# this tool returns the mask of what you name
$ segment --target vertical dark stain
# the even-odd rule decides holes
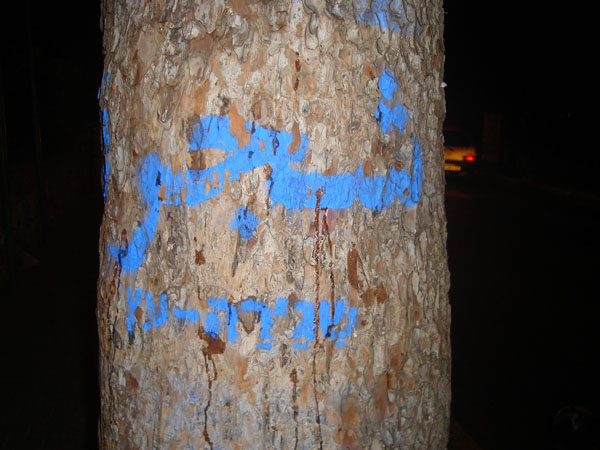
[[[264,167],[264,171],[266,178],[267,181],[269,181],[269,187],[268,194],[266,199],[267,215],[268,217],[270,210],[270,203],[271,193],[274,183],[274,181],[271,175],[272,175],[272,169],[271,165],[267,163]]]
[[[270,421],[270,406],[268,392],[268,382],[265,382],[263,386],[263,405],[264,403],[263,412],[263,424],[264,422],[263,431],[263,441],[265,444],[268,440],[269,431],[272,429],[269,425]]]
[[[296,367],[290,373],[289,377],[293,385],[292,394],[293,415],[295,426],[294,437],[295,435],[294,450],[297,450],[298,440],[298,416],[297,393],[297,384],[298,380]]]
[[[316,362],[317,348],[321,346],[319,338],[320,318],[320,259],[322,248],[322,238],[320,224],[320,201],[324,193],[324,188],[320,188],[316,191],[315,224],[316,241],[313,254],[316,263],[315,268],[315,311],[314,315],[315,331],[315,342],[312,356],[313,394],[315,401],[317,429],[317,437],[319,441],[319,449],[322,450],[323,446],[321,423],[320,414],[320,409],[317,391]]]
[[[222,354],[225,349],[225,343],[216,336],[212,336],[211,334],[204,331],[203,327],[200,327],[198,331],[198,336],[208,344],[202,350],[203,354],[208,385],[208,398],[204,410],[204,422],[203,437],[208,444],[211,450],[214,448],[208,432],[208,410],[211,406],[212,394],[212,388],[213,382],[218,378],[218,372],[212,355],[217,354]],[[209,367],[209,361],[212,365],[213,371],[212,377],[211,378]]]
[[[332,243],[329,231],[329,228],[327,220],[327,208],[323,208],[324,213],[323,216],[323,232],[326,234],[329,251],[330,259],[329,263],[331,288],[330,293],[330,298],[331,324],[328,329],[325,335],[326,338],[330,336],[330,329],[334,326],[335,306],[335,281],[333,271],[333,252]]]
[[[315,307],[314,320],[316,328],[315,341],[315,346],[319,345],[319,333],[318,335],[320,316],[319,314],[320,310],[320,271],[321,273],[320,263],[322,248],[322,241],[323,239],[320,224],[320,201],[324,193],[323,188],[319,188],[316,192],[315,221],[315,228],[316,240],[313,252],[313,256],[315,260]]]
[[[118,253],[118,263],[119,267],[118,276],[117,289],[117,293],[120,292],[120,288],[122,268],[122,258],[126,257],[128,253],[128,243],[127,232],[124,228],[121,233],[121,241]]]
[[[212,397],[212,384],[213,380],[209,373],[209,367],[208,362],[211,361],[213,365],[214,374],[213,376],[216,380],[216,369],[213,358],[208,353],[203,351],[205,367],[208,383],[208,397],[207,402],[204,409],[204,423],[203,436],[205,440],[208,444],[211,450],[213,449],[213,444],[210,438],[208,431],[208,409],[210,408]]]
[[[276,155],[276,152],[280,144],[278,138],[277,140],[276,132],[273,132],[272,144],[273,150],[273,154]]]

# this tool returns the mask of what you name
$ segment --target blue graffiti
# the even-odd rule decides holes
[[[338,300],[334,302],[334,314],[333,319],[331,318],[330,303],[326,302],[321,303],[320,308],[320,325],[323,333],[322,337],[334,339],[336,340],[336,346],[344,346],[344,341],[342,340],[348,338],[356,323],[357,317],[357,308],[351,308],[348,312],[346,302]],[[342,322],[345,316],[347,319],[347,325],[342,329],[337,329]]]
[[[236,344],[240,336],[236,326],[239,317],[238,311],[254,312],[259,314],[259,340],[256,345],[258,349],[271,350],[273,343],[272,329],[275,325],[277,319],[288,315],[290,310],[289,301],[285,298],[278,298],[272,307],[266,303],[250,298],[234,304],[223,298],[208,298],[209,309],[202,312],[191,309],[183,310],[174,306],[171,312],[176,319],[193,324],[199,321],[205,332],[216,338],[226,339],[232,344]],[[326,301],[320,302],[320,338],[334,340],[337,347],[345,346],[356,324],[357,308],[348,306],[347,300],[336,300],[333,321],[330,312],[330,303]],[[136,312],[142,305],[142,298],[146,303],[148,320],[142,324],[142,328],[146,331],[163,326],[168,320],[170,315],[166,294],[158,295],[158,313],[152,295],[139,289],[135,290],[133,298],[129,289],[127,290],[128,308],[126,323],[127,331],[132,335],[137,321]],[[294,348],[307,349],[314,343],[317,329],[314,316],[315,305],[308,301],[296,301],[293,306],[293,310],[301,312],[301,316],[293,331]],[[344,324],[344,319],[346,320],[344,328],[338,331],[339,326]],[[226,338],[222,336],[226,333]]]
[[[389,133],[393,124],[398,130],[404,129],[405,124],[408,119],[409,115],[405,108],[402,105],[393,103],[393,96],[398,87],[398,83],[389,71],[384,70],[380,78],[378,85],[383,97],[379,102],[376,114],[376,118],[380,125],[384,133]]]
[[[310,343],[314,340],[316,324],[314,322],[314,311],[315,307],[312,303],[304,301],[297,301],[294,305],[294,309],[302,312],[301,320],[295,329],[293,335],[294,339],[304,341],[293,344],[295,348],[308,348]],[[321,302],[322,305],[325,302]]]
[[[158,315],[152,298],[151,293],[146,293],[145,299],[148,309],[148,315],[151,320],[144,323],[143,328],[147,331],[154,327],[159,327],[165,323],[168,317],[167,295],[161,294],[159,298],[159,304]],[[135,290],[135,297],[132,299],[130,291],[128,288],[127,295],[129,308],[126,322],[126,326],[129,333],[132,333],[133,329],[133,325],[136,321],[135,314],[137,308],[141,306],[142,300],[142,290]]]
[[[259,334],[261,341],[257,345],[258,348],[265,349],[270,349],[272,337],[271,336],[270,331],[274,324],[274,317],[286,315],[287,313],[288,300],[284,298],[277,299],[274,311],[269,308],[267,304],[251,299],[244,300],[240,305],[242,310],[260,313],[260,325]]]
[[[237,212],[231,224],[232,229],[237,229],[240,236],[248,241],[252,237],[259,223],[259,219],[255,216],[246,208],[241,207]]]
[[[308,208],[315,209],[317,202],[316,191],[321,190],[320,208],[347,209],[357,200],[365,207],[378,211],[390,206],[397,200],[408,206],[414,206],[420,199],[422,165],[420,144],[414,140],[410,169],[404,168],[397,170],[394,166],[386,176],[365,176],[362,164],[354,173],[327,175],[314,172],[303,172],[294,168],[304,160],[308,144],[307,135],[301,135],[297,151],[291,151],[294,142],[292,133],[272,130],[246,122],[245,127],[251,134],[249,143],[242,148],[238,148],[238,139],[231,134],[229,117],[223,116],[207,116],[200,120],[193,130],[189,145],[189,152],[202,151],[209,148],[225,150],[227,154],[223,161],[210,168],[173,173],[171,168],[163,166],[156,154],[150,155],[145,158],[139,174],[139,188],[146,203],[147,214],[141,225],[136,229],[130,241],[120,247],[109,246],[109,251],[120,263],[123,270],[136,270],[144,261],[146,252],[154,236],[162,205],[180,205],[195,206],[217,196],[224,188],[225,182],[238,181],[241,175],[259,167],[270,165],[271,170],[267,189],[271,200],[293,211]],[[393,125],[401,133],[410,114],[403,106],[392,101],[399,82],[385,69],[380,77],[379,86],[383,97],[376,112],[376,119],[384,132],[388,133]],[[259,223],[258,219],[244,208],[238,210],[232,224],[242,238],[249,240]],[[159,192],[163,187],[164,195],[159,198]],[[181,199],[185,191],[185,202]]]
[[[102,115],[102,133],[104,149],[104,155],[103,180],[103,197],[106,198],[106,193],[108,184],[108,180],[110,168],[110,164],[107,158],[108,150],[109,152],[110,142],[109,117],[106,109],[104,109]]]
[[[400,0],[357,0],[355,3],[357,14],[357,22],[374,26],[378,26],[382,29],[389,30],[396,33],[402,31],[402,26],[410,25],[404,10],[404,6]]]

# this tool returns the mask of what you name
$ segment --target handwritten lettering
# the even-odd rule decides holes
[[[138,324],[146,331],[164,326],[172,316],[176,320],[180,320],[187,324],[199,325],[214,338],[218,336],[223,340],[228,340],[230,344],[240,343],[240,333],[237,326],[240,311],[257,313],[259,327],[257,349],[270,350],[273,344],[272,330],[278,320],[287,316],[295,317],[290,323],[296,323],[292,333],[295,349],[307,349],[315,341],[316,325],[314,321],[314,303],[307,301],[296,301],[291,309],[287,298],[278,298],[272,306],[250,298],[234,304],[223,298],[208,298],[209,308],[205,311],[185,310],[175,307],[169,310],[166,294],[154,296],[137,288],[132,296],[130,290],[127,290],[128,310],[126,325],[129,333],[133,334],[145,303],[147,320]],[[349,307],[347,300],[335,300],[335,316],[332,321],[330,315],[330,305],[328,301],[320,302],[320,336],[324,339],[332,339],[338,347],[344,347],[356,324],[357,307]]]

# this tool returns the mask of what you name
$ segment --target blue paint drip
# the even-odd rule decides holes
[[[238,234],[243,238],[247,240],[251,238],[260,222],[258,218],[251,213],[247,208],[241,207],[236,213],[233,220],[231,224],[231,228],[235,230],[236,229],[238,230]]]
[[[157,155],[149,155],[146,159],[139,176],[141,189],[145,200],[148,205],[148,214],[141,226],[137,228],[127,248],[126,249],[120,248],[110,245],[108,250],[120,263],[122,270],[135,270],[140,267],[144,260],[147,249],[153,240],[160,212],[161,202],[158,198],[158,194],[161,184],[161,174],[167,172],[160,163]]]
[[[335,310],[333,320],[331,320],[330,303],[328,302],[322,302],[320,306],[320,316],[321,334],[323,338],[330,338],[336,340],[336,346],[341,347],[347,345],[342,339],[349,337],[356,323],[357,313],[357,308],[352,306],[346,314],[346,302],[339,300],[335,301],[335,302]],[[338,326],[346,315],[347,323],[343,330],[330,329],[330,326]]]
[[[225,298],[214,299],[210,298],[207,300],[210,307],[218,311],[227,312],[227,324],[228,336],[230,343],[235,343],[239,334],[235,326],[238,320],[237,310],[236,310],[235,306],[227,302]],[[214,337],[219,334],[220,326],[218,315],[214,313],[210,313],[207,317],[207,324],[205,327],[205,331],[209,325],[213,332],[215,327],[217,331]],[[216,319],[216,326],[214,322]],[[210,324],[209,321],[209,317],[210,315]]]
[[[166,294],[161,294],[159,298],[159,310],[158,315],[155,307],[152,296],[148,291],[145,295],[146,304],[148,308],[149,321],[145,322],[143,328],[147,331],[154,327],[161,327],[168,319],[169,315],[167,298]],[[136,322],[135,313],[136,309],[141,305],[142,299],[142,292],[140,289],[136,289],[134,293],[135,297],[131,298],[131,293],[129,289],[127,289],[128,309],[128,315],[126,321],[126,326],[129,333],[133,333],[133,326]]]
[[[271,311],[265,303],[259,302],[252,299],[247,299],[240,303],[243,310],[260,313],[260,324],[259,335],[262,341],[256,345],[257,347],[263,349],[270,349],[272,337],[270,331],[273,325],[273,319],[272,321]]]
[[[141,303],[141,290],[135,290],[135,298],[131,298],[131,293],[129,289],[127,289],[128,309],[128,315],[126,321],[126,325],[127,329],[130,334],[133,332],[133,326],[136,321],[134,314],[137,308]]]
[[[160,313],[157,315],[151,293],[146,293],[146,303],[148,308],[148,312],[151,320],[146,322],[144,325],[144,330],[148,331],[153,327],[159,327],[167,321],[168,317],[168,309],[167,298],[166,294],[160,294],[159,309]]]
[[[103,109],[102,118],[102,132],[104,147],[104,157],[103,180],[103,197],[106,198],[106,193],[108,184],[108,180],[110,169],[110,164],[107,158],[110,145],[109,119],[108,113],[106,109]]]
[[[218,336],[220,331],[220,325],[217,313],[213,312],[208,312],[206,318],[204,325],[204,331],[209,334],[214,338]]]
[[[109,149],[110,145],[109,118],[108,114],[107,109],[103,109],[102,118],[102,131],[103,141],[106,151]]]
[[[398,83],[395,78],[389,70],[384,69],[379,79],[378,86],[384,98],[389,101],[393,100],[393,96],[398,86]]]

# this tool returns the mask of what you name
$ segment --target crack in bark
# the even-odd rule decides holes
[[[293,368],[289,376],[292,382],[293,386],[292,392],[293,414],[294,421],[295,425],[294,436],[295,439],[294,444],[294,450],[297,450],[298,442],[298,416],[297,393],[297,383],[298,381],[296,368]]]
[[[323,446],[320,412],[320,408],[317,389],[316,362],[317,351],[321,344],[319,340],[320,316],[320,266],[321,246],[323,238],[320,231],[319,216],[320,218],[320,202],[321,198],[324,193],[324,188],[319,188],[316,192],[315,223],[316,241],[313,256],[315,259],[315,308],[314,312],[315,334],[315,342],[312,353],[313,394],[315,402],[317,430],[317,438],[319,442],[319,449],[322,450]]]
[[[205,371],[207,376],[208,390],[208,399],[203,412],[204,414],[204,422],[203,437],[208,444],[211,450],[214,448],[208,432],[208,410],[211,406],[213,381],[217,381],[218,373],[215,362],[212,356],[214,354],[222,354],[225,349],[225,343],[217,337],[213,337],[211,334],[204,331],[203,327],[200,327],[198,331],[198,336],[208,344],[202,350],[205,366]],[[211,379],[209,369],[209,360],[213,367],[213,375]]]

